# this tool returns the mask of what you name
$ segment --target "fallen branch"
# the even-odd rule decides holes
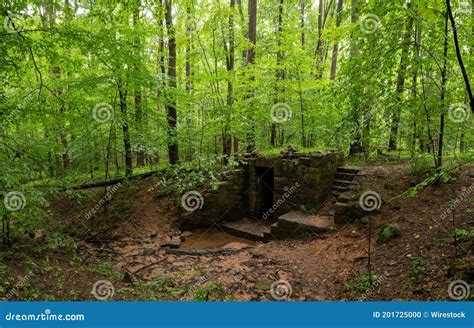
[[[108,180],[97,181],[97,182],[86,183],[74,186],[70,186],[40,185],[36,187],[43,188],[56,188],[61,191],[72,190],[82,190],[109,186],[114,185],[121,182],[141,179],[155,175],[157,175],[165,172],[167,169],[160,169],[162,170],[153,171],[140,174],[129,177],[121,177]]]
[[[143,271],[160,263],[166,260],[167,259],[166,257],[154,262],[149,264],[133,272],[129,272],[132,273],[133,275],[137,275],[138,273]]]

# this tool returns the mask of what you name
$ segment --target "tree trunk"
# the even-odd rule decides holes
[[[145,164],[145,154],[143,148],[142,142],[143,136],[143,127],[142,102],[142,96],[141,89],[140,85],[136,83],[134,87],[135,89],[134,93],[135,113],[135,118],[138,138],[138,149],[136,155],[136,163],[137,167],[143,167]],[[139,0],[133,13],[133,27],[136,28],[139,22],[139,13],[140,3]],[[139,41],[135,43],[135,53],[138,57],[140,54],[140,43]],[[135,66],[135,72],[139,74],[139,68]]]
[[[301,41],[302,49],[304,49],[305,45],[305,30],[304,32],[305,24],[305,0],[300,0],[300,19],[301,37]]]
[[[448,18],[449,14],[448,12],[448,8],[446,8],[445,21],[444,29],[443,66],[441,72],[441,94],[440,96],[442,109],[445,110],[445,95],[446,91],[447,69],[447,65],[448,43]],[[438,173],[440,173],[442,165],[443,148],[444,126],[444,112],[440,116],[440,124],[439,137],[438,148],[437,169]]]
[[[388,149],[391,150],[396,150],[397,146],[397,141],[400,119],[402,108],[402,104],[401,106],[404,91],[406,70],[407,70],[410,40],[412,34],[413,26],[413,19],[410,10],[408,10],[408,15],[409,15],[406,27],[405,33],[402,40],[402,51],[397,79],[396,90],[396,95],[397,107],[392,117],[390,135]],[[410,3],[408,3],[408,9],[410,9]]]
[[[461,131],[460,140],[459,150],[461,153],[465,153],[466,149],[465,144],[465,135],[464,131]]]
[[[230,128],[233,106],[234,99],[233,98],[233,77],[235,52],[234,35],[234,20],[235,0],[230,0],[229,7],[230,5],[230,11],[228,19],[229,24],[228,29],[228,43],[229,41],[228,48],[226,45],[226,67],[228,75],[227,88],[227,95],[226,102],[228,114],[225,121],[222,140],[224,159],[224,164],[228,164],[228,158],[230,158],[232,149],[232,137],[230,132]]]
[[[278,11],[277,36],[277,62],[276,64],[277,68],[275,90],[275,104],[279,103],[280,101],[279,97],[281,93],[280,83],[284,78],[285,72],[281,67],[283,59],[283,52],[281,49],[281,36],[282,28],[283,12],[283,8],[284,0],[280,0],[279,3]],[[276,147],[277,131],[277,124],[274,122],[272,122],[271,127],[270,144],[272,148]]]
[[[193,69],[191,61],[191,54],[193,46],[193,33],[194,27],[192,26],[193,20],[194,9],[193,4],[193,0],[186,0],[186,19],[185,23],[186,29],[186,39],[185,62],[185,70],[186,80],[185,82],[186,92],[188,99],[192,99],[193,87],[193,83],[192,79],[193,73]],[[194,145],[193,140],[193,135],[188,133],[188,139],[184,153],[184,157],[186,162],[192,162]],[[185,119],[186,125],[191,127],[194,123],[193,110],[193,105],[187,105],[187,114]]]
[[[418,66],[418,62],[420,58],[420,52],[421,38],[422,32],[421,27],[418,23],[415,29],[414,40],[414,48],[413,55],[414,65]],[[418,112],[414,107],[412,119],[413,121],[413,130],[411,146],[411,155],[414,156],[416,148],[416,141],[417,137],[421,135],[418,131],[417,122],[418,116]],[[416,68],[413,75],[412,86],[412,98],[415,104],[417,97],[418,73]]]
[[[332,55],[331,67],[330,74],[330,79],[333,81],[336,75],[337,65],[338,47],[338,45],[337,41],[334,45]],[[340,26],[342,18],[341,16],[341,12],[343,7],[343,0],[338,0],[336,16],[336,29]]]
[[[168,151],[169,161],[172,166],[179,161],[179,156],[177,136],[177,121],[176,98],[173,92],[168,97],[166,106],[167,110],[168,132]],[[168,86],[172,89],[176,89],[177,84],[176,81],[176,41],[172,18],[172,0],[165,0],[166,6],[166,12],[165,17],[168,36],[168,50],[169,54],[168,63]]]
[[[318,22],[318,39],[316,48],[315,52],[316,58],[316,70],[317,68],[316,78],[321,79],[322,75],[322,69],[321,65],[323,56],[323,42],[322,38],[323,24],[324,2],[324,0],[319,0]]]
[[[359,100],[356,96],[351,98],[352,106],[352,121],[354,125],[354,134],[352,140],[350,144],[349,155],[354,155],[363,152],[362,143],[361,128],[360,123],[361,119],[360,118]],[[354,24],[358,21],[358,11],[357,0],[351,0],[351,23]],[[356,57],[359,53],[357,46],[357,42],[352,34],[351,36],[350,54],[351,58]],[[351,78],[358,78],[356,75]]]
[[[65,170],[69,167],[70,161],[68,151],[68,145],[67,136],[62,130],[64,129],[60,126],[63,124],[58,124],[57,129],[59,129],[58,139],[61,143],[63,147],[61,158],[60,160],[57,156],[57,162],[58,164],[62,162],[62,165]],[[56,13],[55,9],[47,5],[44,9],[47,14],[47,18],[49,23],[49,29],[54,29],[56,24],[55,17]],[[57,80],[59,80],[61,76],[61,71],[60,67],[53,67],[51,71],[51,75]],[[63,94],[63,90],[60,88],[56,88],[52,90],[51,95],[54,97],[58,97]],[[65,104],[62,100],[59,110],[60,114],[61,113],[60,117],[64,117],[65,109]],[[68,4],[66,4],[66,9],[67,11]]]
[[[469,99],[470,106],[471,108],[471,112],[474,113],[474,101],[472,92],[469,79],[464,65],[460,49],[457,33],[457,29],[453,14],[452,12],[450,0],[446,0],[446,5],[449,18],[452,27],[454,44],[455,44],[456,55],[460,69],[461,69],[462,74],[465,84],[466,89]]]
[[[250,45],[249,49],[247,51],[247,65],[254,65],[255,56],[256,34],[257,7],[257,0],[248,0],[248,16],[249,20],[248,25],[249,28],[248,33],[248,38]],[[255,149],[255,138],[254,107],[253,100],[251,99],[250,110],[250,130],[247,137],[247,152],[250,152]],[[252,98],[253,98],[253,91],[249,89],[249,98]],[[254,80],[253,71],[250,78],[252,81]]]
[[[187,36],[186,41],[185,68],[186,74],[186,90],[189,95],[192,89],[191,74],[192,76],[191,67],[191,61],[192,35],[191,17],[192,9],[192,4],[190,0],[187,0],[186,7],[186,32]]]
[[[245,18],[242,4],[242,0],[236,0],[237,5],[239,12],[240,20],[240,24],[242,27],[242,35],[244,39],[247,39],[248,37],[248,29],[243,28],[245,25]],[[247,55],[247,51],[248,50],[244,49],[242,51],[242,65],[245,66],[246,64]]]
[[[128,177],[133,174],[133,168],[132,157],[131,144],[129,132],[129,126],[127,122],[128,121],[127,116],[127,91],[122,89],[122,85],[119,85],[119,89],[120,107],[123,118],[123,122],[122,127],[124,138],[125,162],[125,168],[126,166],[125,175]]]

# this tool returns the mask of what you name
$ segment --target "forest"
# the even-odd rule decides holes
[[[473,300],[474,182],[474,103],[472,91],[474,67],[474,0],[99,0],[4,0],[0,5],[3,22],[1,33],[0,142],[0,214],[2,221],[0,256],[0,299],[5,300],[353,300]],[[462,287],[461,296],[453,292],[455,282]],[[306,234],[294,238],[298,229]]]

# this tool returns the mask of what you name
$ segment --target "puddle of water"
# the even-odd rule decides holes
[[[192,235],[187,237],[185,241],[181,244],[180,248],[187,249],[202,249],[221,248],[226,245],[230,243],[242,243],[254,246],[255,242],[245,239],[237,237],[221,231],[217,229],[201,229],[199,230],[193,230]]]

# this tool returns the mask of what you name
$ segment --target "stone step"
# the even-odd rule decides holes
[[[346,203],[350,201],[348,200],[352,199],[348,196],[344,194],[340,194],[337,198],[337,202],[340,203]]]
[[[334,191],[339,191],[344,192],[348,190],[349,190],[349,186],[342,186],[334,185],[333,188]]]
[[[224,222],[219,224],[218,227],[224,231],[232,235],[242,238],[254,241],[265,241],[265,234],[270,234],[270,225],[262,224],[255,220],[245,218],[241,220],[230,222]]]
[[[299,211],[291,211],[279,217],[276,224],[271,226],[271,234],[276,238],[292,238],[296,239],[304,237],[309,237],[317,233],[317,234],[327,232],[334,223],[333,217],[329,217],[311,214],[307,214]]]
[[[360,172],[360,168],[359,167],[351,166],[345,166],[341,167],[338,167],[336,172],[339,173],[347,173],[356,174]]]
[[[336,202],[334,205],[334,219],[336,224],[344,224],[352,222],[364,216],[364,211],[362,210],[357,202],[344,203],[340,202]]]
[[[335,179],[333,183],[333,185],[342,186],[348,186],[353,184],[355,183],[351,180]]]
[[[348,173],[340,172],[336,172],[335,177],[335,179],[340,180],[348,181],[352,181],[358,174]]]
[[[271,241],[277,239],[277,235],[276,233],[278,230],[278,222],[274,222],[270,227],[270,231],[268,232],[264,232],[264,241]]]

